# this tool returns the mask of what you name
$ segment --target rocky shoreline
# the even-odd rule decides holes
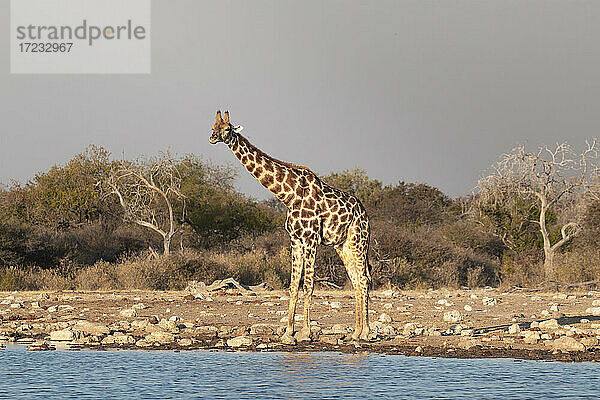
[[[26,292],[0,293],[0,344],[10,342],[29,346],[29,350],[50,350],[62,344],[72,350],[85,349],[131,349],[185,351],[190,350],[271,351],[334,351],[350,353],[366,352],[418,356],[460,358],[508,358],[533,360],[600,361],[600,292],[589,292],[572,294],[513,291],[504,292],[496,289],[419,291],[403,292],[391,290],[378,291],[371,294],[370,307],[372,333],[369,341],[354,342],[351,338],[354,307],[351,293],[341,291],[318,291],[313,302],[311,340],[289,345],[279,342],[287,317],[287,296],[283,291],[253,290],[231,288],[214,291],[162,292],[139,291],[105,292]],[[297,330],[301,325],[301,315],[297,315]]]

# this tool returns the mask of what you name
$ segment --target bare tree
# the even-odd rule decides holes
[[[547,279],[552,278],[555,252],[579,233],[586,206],[591,196],[597,175],[598,145],[596,140],[586,141],[587,149],[577,154],[568,143],[560,143],[553,147],[542,146],[535,152],[527,152],[524,145],[517,146],[510,152],[501,156],[499,161],[492,167],[493,172],[478,181],[479,203],[493,203],[514,204],[525,201],[536,205],[537,219],[529,221],[537,224],[543,240],[544,266]],[[556,217],[556,228],[560,230],[560,237],[552,239],[548,226],[548,219],[551,211]]]
[[[152,230],[162,236],[163,240],[164,254],[169,254],[172,239],[179,229],[178,222],[184,220],[185,214],[185,198],[181,190],[181,178],[175,161],[167,151],[157,159],[148,161],[121,161],[112,168],[102,186],[107,194],[116,196],[124,211],[125,220],[132,222]],[[179,203],[177,209],[181,215],[175,216],[175,203]]]

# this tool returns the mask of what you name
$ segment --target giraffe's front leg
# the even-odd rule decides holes
[[[303,327],[297,336],[297,341],[311,341],[310,332],[311,323],[310,318],[310,308],[312,296],[314,289],[314,264],[316,256],[316,244],[312,245],[307,245],[304,250],[304,316]]]
[[[302,247],[299,241],[292,239],[292,267],[290,289],[290,295],[287,326],[285,332],[281,337],[281,341],[286,344],[295,344],[296,342],[293,336],[294,332],[294,324],[296,307],[298,296],[299,285],[303,267],[302,252]]]

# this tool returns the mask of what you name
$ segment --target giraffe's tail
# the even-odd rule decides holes
[[[367,257],[366,264],[366,275],[369,282],[372,282],[372,278],[371,274],[372,266]]]

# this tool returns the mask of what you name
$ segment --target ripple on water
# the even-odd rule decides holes
[[[599,368],[595,363],[567,364],[529,361],[521,362],[505,359],[442,359],[370,354],[308,353],[242,353],[201,351],[176,353],[165,351],[77,351],[27,352],[23,346],[8,346],[0,355],[0,399],[135,399],[225,398],[230,399],[324,398],[329,399],[403,399],[426,398],[449,399],[522,399],[596,398]]]

